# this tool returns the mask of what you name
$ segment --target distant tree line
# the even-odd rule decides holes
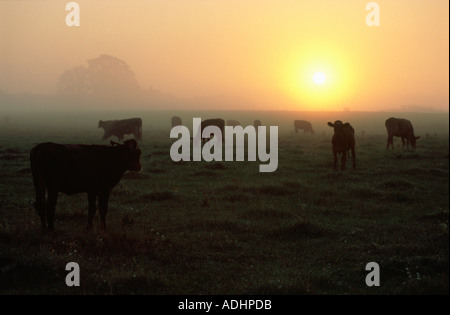
[[[103,98],[109,96],[114,97],[118,95],[132,95],[138,93],[140,89],[134,73],[124,61],[109,55],[101,55],[97,58],[88,60],[88,66],[81,65],[65,71],[60,76],[57,85],[57,94],[68,96],[94,96]]]

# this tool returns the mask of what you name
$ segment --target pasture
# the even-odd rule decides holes
[[[237,119],[244,125],[252,125],[254,119],[260,119],[263,125],[279,125],[279,142],[278,169],[272,173],[259,173],[259,162],[173,162],[170,158],[170,112],[96,113],[79,112],[38,115],[10,115],[8,122],[0,125],[0,294],[148,294],[155,295],[178,294],[262,294],[281,295],[316,294],[449,294],[449,155],[448,114],[401,114],[413,122],[418,139],[416,152],[402,150],[400,138],[394,138],[394,150],[386,151],[386,133],[384,121],[391,113],[319,113],[306,118],[312,122],[316,134],[293,134],[293,119],[304,119],[306,114],[289,113],[213,112],[208,113],[178,112],[186,126],[192,128],[192,117]],[[85,231],[87,220],[87,195],[59,195],[56,210],[55,232],[46,235],[41,232],[39,220],[30,203],[34,198],[28,152],[36,143],[45,142],[99,144],[104,131],[97,128],[98,120],[115,119],[119,117],[143,117],[143,140],[140,144],[143,173],[127,173],[112,191],[107,219],[108,232],[99,231],[98,211],[92,232]],[[349,160],[345,171],[334,171],[331,144],[332,129],[325,124],[338,119],[351,122],[356,131],[356,169],[352,170]],[[81,287],[66,287],[65,264],[77,261],[81,270]],[[381,287],[367,287],[365,265],[375,261],[380,265]]]

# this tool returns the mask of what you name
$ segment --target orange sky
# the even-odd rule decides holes
[[[65,23],[67,1],[37,1],[0,1],[0,90],[9,93],[55,93],[58,77],[64,70],[80,65],[102,54],[112,55],[125,61],[135,73],[141,87],[156,89],[183,99],[223,96],[236,101],[230,107],[246,109],[303,110],[340,110],[344,108],[367,111],[389,109],[412,105],[448,111],[449,105],[449,2],[445,0],[380,0],[380,27],[368,27],[365,22],[368,11],[364,10],[369,1],[345,0],[194,0],[184,1],[115,0],[75,1],[80,5],[81,27],[67,27]],[[314,83],[313,74],[322,70],[328,80],[320,86]]]

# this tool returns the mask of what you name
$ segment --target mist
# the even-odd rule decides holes
[[[419,1],[380,1],[381,27],[367,27],[365,4],[359,1],[305,1],[265,2],[256,9],[253,1],[233,1],[229,3],[196,1],[183,4],[173,1],[150,3],[146,1],[82,1],[79,1],[81,26],[68,27],[65,22],[66,15],[65,2],[51,1],[0,1],[0,35],[2,43],[2,57],[0,61],[0,110],[247,110],[316,111],[339,110],[361,111],[448,112],[449,104],[448,83],[448,1],[435,1],[432,5]],[[324,71],[330,79],[320,87],[311,82],[315,71]]]

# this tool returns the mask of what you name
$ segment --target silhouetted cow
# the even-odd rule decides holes
[[[182,120],[181,118],[177,116],[173,116],[171,119],[171,124],[172,128],[176,126],[178,126],[182,125]]]
[[[224,142],[224,134],[225,122],[224,120],[220,118],[215,118],[217,119],[208,119],[201,122],[200,130],[201,131],[197,132],[196,138],[201,137],[201,142],[202,144],[209,140],[206,138],[202,138],[202,134],[204,129],[209,126],[216,126],[221,130],[222,138],[220,141]]]
[[[106,229],[106,215],[108,207],[108,202],[111,191],[127,170],[134,171],[142,171],[140,160],[141,150],[137,148],[137,143],[133,138],[121,144],[110,143],[115,146],[97,145],[84,145],[58,144],[49,142],[39,144],[30,151],[30,162],[36,197],[35,208],[40,217],[43,230],[48,226],[49,230],[54,230],[54,218],[58,192],[69,195],[86,192],[88,194],[89,214],[87,228],[91,229],[96,210],[96,200],[98,195],[98,203],[102,228]],[[48,194],[47,203],[45,198],[46,189]]]
[[[142,118],[129,118],[131,119],[116,120],[104,121],[100,120],[98,126],[100,128],[104,128],[104,134],[102,140],[104,140],[112,136],[117,136],[120,142],[124,139],[124,135],[129,134],[133,134],[136,141],[142,140]]]
[[[227,120],[227,126],[234,126],[232,127],[236,126],[240,126],[240,122],[235,120]]]
[[[258,127],[262,125],[261,121],[259,120],[254,120],[254,125],[253,123],[256,133],[258,133]]]
[[[332,139],[332,148],[334,159],[334,169],[337,170],[338,154],[341,154],[341,169],[344,170],[347,157],[348,151],[351,151],[352,155],[353,164],[353,168],[357,167],[356,166],[355,141],[355,132],[353,127],[348,123],[343,124],[342,121],[338,120],[333,123],[329,122],[328,123],[329,126],[334,128],[334,133]]]
[[[303,120],[295,120],[294,123],[294,127],[295,133],[298,133],[298,130],[303,130],[305,134],[306,133],[314,134],[315,133],[310,122]]]
[[[399,118],[395,118],[391,117],[386,120],[385,124],[388,134],[387,145],[386,149],[389,149],[389,145],[394,149],[393,142],[393,136],[401,137],[402,141],[403,148],[405,144],[405,140],[406,138],[407,147],[408,149],[410,144],[414,150],[416,147],[416,140],[420,138],[420,136],[415,137],[413,127],[410,121],[406,119]]]

